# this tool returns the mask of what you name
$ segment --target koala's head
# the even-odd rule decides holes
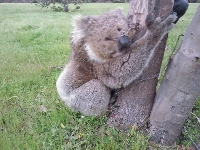
[[[73,44],[77,44],[81,41],[84,41],[84,46],[87,53],[90,59],[99,62],[105,62],[117,57],[125,53],[130,44],[130,41],[128,35],[129,27],[128,29],[128,24],[127,20],[123,14],[121,9],[117,9],[119,10],[109,12],[98,16],[96,17],[86,16],[88,17],[79,17],[75,19],[75,24],[74,29],[72,33],[71,40]]]

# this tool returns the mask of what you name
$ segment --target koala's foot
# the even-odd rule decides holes
[[[68,95],[64,101],[67,106],[74,111],[77,111],[87,116],[99,116],[106,112],[108,108],[108,106],[110,99],[110,90],[98,80],[97,79],[93,79],[74,90]]]

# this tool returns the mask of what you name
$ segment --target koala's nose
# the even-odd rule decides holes
[[[121,36],[119,40],[120,49],[127,48],[130,46],[130,38],[129,40],[128,36]]]

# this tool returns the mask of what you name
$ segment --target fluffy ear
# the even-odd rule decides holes
[[[123,12],[123,7],[118,7],[117,9],[113,11],[115,15],[124,15]]]
[[[81,41],[79,40],[81,40],[87,35],[89,28],[91,24],[94,24],[95,19],[93,17],[87,16],[76,16],[72,19],[74,19],[74,23],[73,24],[74,28],[72,32],[71,37],[72,43],[76,44],[77,43]]]
[[[75,27],[73,28],[79,29],[83,29],[87,27],[88,22],[90,18],[89,16],[82,16],[78,15],[74,17],[73,18],[74,22],[73,26]]]
[[[116,11],[121,12],[119,13],[123,13],[124,8],[122,7],[118,7]]]

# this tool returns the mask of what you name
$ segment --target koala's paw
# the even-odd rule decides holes
[[[174,23],[175,20],[176,22],[177,16],[174,12],[174,14],[169,15],[166,19],[161,22],[161,27],[163,32],[167,33],[173,28],[175,24]]]
[[[169,32],[174,26],[174,23],[173,22],[177,19],[177,15],[176,14],[173,14],[169,15],[166,19],[165,18],[162,22],[161,17],[157,17],[154,22],[154,23],[149,29],[152,33],[156,32],[161,34],[165,34]]]

